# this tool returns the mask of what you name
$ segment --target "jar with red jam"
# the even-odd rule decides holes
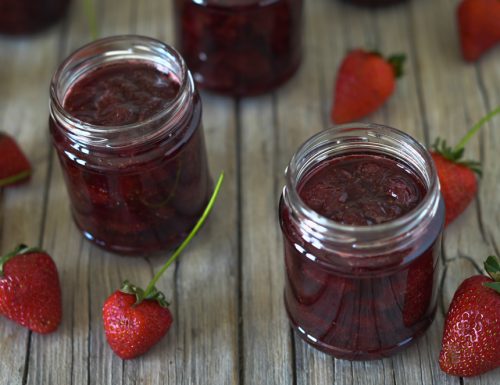
[[[201,119],[202,109],[200,98],[191,75],[179,53],[169,46],[154,39],[137,36],[117,36],[96,41],[77,50],[62,63],[53,77],[50,90],[50,131],[63,171],[75,222],[87,238],[106,249],[123,254],[141,254],[170,249],[182,241],[202,213],[212,191]]]
[[[433,320],[436,308],[438,262],[444,219],[444,206],[433,161],[426,149],[405,133],[389,127],[372,124],[348,124],[324,131],[312,137],[294,154],[286,171],[286,182],[280,202],[279,217],[283,235],[286,272],[285,305],[291,324],[302,338],[314,347],[338,358],[353,360],[376,359],[391,355],[410,344],[426,330]]]
[[[199,86],[220,93],[236,96],[243,96],[261,94],[272,90],[287,81],[298,69],[301,59],[302,14],[303,0],[174,0],[178,47]]]
[[[0,0],[0,33],[16,35],[34,33],[58,21],[64,15],[71,0]]]

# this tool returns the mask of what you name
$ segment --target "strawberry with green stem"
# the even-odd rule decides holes
[[[463,281],[454,295],[446,316],[441,350],[439,359],[439,363],[442,370],[450,375],[467,377],[478,375],[494,369],[500,366],[500,264],[497,257],[489,256],[484,265],[490,277],[483,275],[475,275]]]
[[[186,238],[162,267],[155,275],[144,291],[126,280],[121,289],[115,292],[106,300],[102,312],[105,332],[108,343],[114,352],[123,359],[132,359],[145,353],[161,340],[168,331],[172,323],[172,317],[163,293],[158,290],[155,285],[162,275],[184,250],[201,227],[211,211],[220,190],[224,177],[223,172],[219,178],[212,195],[201,217]]]
[[[465,150],[465,146],[468,142],[486,122],[490,121],[494,116],[500,113],[500,105],[481,119],[472,127],[454,148],[448,146],[445,140],[438,138],[432,148],[431,154],[435,163],[440,182],[442,195],[445,203],[446,211],[445,225],[449,224],[459,216],[467,207],[474,198],[477,192],[477,179],[475,173],[481,176],[481,172],[480,163],[476,161],[464,160],[463,157]]]
[[[380,53],[361,49],[357,49],[348,53],[341,63],[337,75],[334,92],[334,102],[330,112],[332,123],[341,124],[355,121],[375,111],[383,105],[394,92],[396,85],[396,79],[402,76],[405,55],[399,54],[384,58]]]

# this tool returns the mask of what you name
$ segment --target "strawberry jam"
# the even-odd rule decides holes
[[[175,0],[178,46],[194,76],[200,86],[221,93],[239,96],[260,94],[271,90],[288,80],[298,68],[301,58],[301,36],[302,0],[210,0],[202,2],[191,0]]]
[[[303,153],[294,156],[287,172],[287,182],[280,205],[280,219],[284,240],[286,275],[285,302],[290,321],[304,340],[319,349],[340,358],[351,359],[374,359],[390,355],[410,343],[425,331],[432,321],[436,305],[437,260],[439,252],[444,210],[432,162],[426,151],[418,145],[424,160],[431,162],[423,167],[431,173],[424,178],[409,161],[395,157],[388,151],[359,150],[350,131],[344,132],[332,130],[325,133],[335,134],[340,143],[348,132],[347,146],[353,146],[352,152],[343,148],[341,154],[336,154],[337,141],[331,143],[332,151],[330,155],[314,162]],[[367,139],[359,127],[360,146]],[[386,134],[401,135],[396,130],[390,129]],[[296,161],[308,166],[302,170],[300,165],[292,165]],[[404,139],[417,146],[410,138],[401,133]],[[330,145],[324,142],[322,149]]]
[[[191,78],[178,54],[169,47],[152,39],[128,36],[103,39],[83,48],[63,63],[53,80],[51,106],[51,132],[65,176],[75,221],[87,238],[107,249],[124,254],[148,253],[173,248],[185,237],[203,211],[210,192],[210,182],[201,119],[201,102]],[[102,57],[108,60],[97,63],[72,61],[89,53],[94,59],[101,54],[95,48],[102,50]],[[166,61],[157,56],[161,50],[165,50]],[[79,69],[81,75],[73,77],[73,66]],[[87,69],[82,71],[81,67],[86,65]]]
[[[27,34],[36,32],[50,25],[60,19],[66,11],[70,2],[69,0],[0,0],[0,33],[11,34],[15,35],[20,34]]]

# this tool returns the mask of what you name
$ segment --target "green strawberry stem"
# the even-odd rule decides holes
[[[0,260],[0,276],[4,275],[3,274],[3,270],[4,266],[9,260],[18,255],[37,252],[44,252],[43,250],[37,247],[29,247],[23,244],[19,244],[15,249],[1,257]]]
[[[155,285],[160,278],[163,274],[168,268],[177,258],[187,246],[196,234],[203,224],[210,213],[213,207],[221,187],[224,177],[224,173],[221,173],[219,177],[213,193],[202,215],[199,219],[196,224],[188,235],[177,249],[176,249],[172,255],[162,267],[155,275],[144,291],[142,298],[150,298],[155,296],[154,294],[158,292]]]
[[[31,170],[26,170],[14,175],[1,179],[0,180],[0,187],[4,187],[5,186],[16,183],[30,176],[31,172]]]
[[[456,152],[463,150],[465,146],[470,139],[470,138],[474,136],[485,123],[489,121],[496,115],[500,113],[500,106],[499,106],[493,110],[486,115],[482,118],[471,128],[454,148],[453,151]]]
[[[99,34],[98,31],[96,17],[95,5],[94,0],[84,0],[83,4],[84,6],[84,11],[86,15],[89,29],[91,38],[91,40],[95,40],[97,39]]]
[[[395,77],[398,78],[402,77],[404,73],[403,68],[404,63],[406,59],[406,55],[404,54],[396,54],[389,56],[387,59],[388,63],[390,63],[393,68]]]
[[[465,150],[465,146],[468,142],[486,122],[490,121],[494,116],[500,113],[500,106],[490,112],[478,121],[465,135],[454,148],[450,147],[445,140],[438,137],[432,147],[434,151],[442,156],[446,159],[452,162],[466,166],[481,176],[482,174],[480,162],[468,160],[462,160],[463,155]]]
[[[484,283],[484,286],[488,287],[500,293],[500,262],[497,256],[489,256],[484,264],[485,269],[490,276],[494,282],[488,282]]]

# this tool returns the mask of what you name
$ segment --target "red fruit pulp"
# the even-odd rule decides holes
[[[49,25],[58,20],[65,12],[70,2],[69,0],[0,0],[0,33],[13,34],[27,34],[39,31]]]
[[[281,225],[284,235],[286,272],[285,303],[291,322],[305,340],[317,348],[340,358],[351,359],[374,359],[390,355],[412,341],[430,325],[435,311],[435,276],[441,226],[432,229],[433,238],[418,240],[415,246],[382,255],[369,256],[374,264],[383,262],[386,267],[382,269],[360,264],[356,256],[333,253],[306,242],[292,222],[287,208],[282,204],[280,208]],[[370,226],[395,220],[412,210],[422,201],[427,189],[422,181],[408,166],[394,159],[372,154],[346,155],[324,160],[307,172],[300,182],[297,190],[304,203],[316,212],[337,222],[355,226]],[[341,269],[329,262],[344,258],[345,263]]]
[[[88,238],[103,247],[124,254],[147,253],[171,248],[181,242],[201,214],[208,199],[210,187],[210,181],[201,124],[201,101],[195,92],[192,115],[186,119],[174,116],[178,123],[175,130],[155,140],[124,147],[111,153],[102,148],[97,162],[92,148],[79,152],[75,161],[75,155],[69,156],[77,146],[58,130],[55,121],[50,121],[55,144],[63,167],[76,222]],[[64,107],[69,113],[85,122],[105,127],[113,126],[119,127],[146,121],[164,109],[178,94],[180,87],[178,79],[171,74],[146,63],[137,61],[127,61],[100,67],[77,79],[64,98]]]
[[[301,58],[301,27],[302,0],[278,0],[265,2],[256,0],[214,0],[206,2],[202,5],[192,0],[176,0],[177,45],[199,85],[204,88],[231,95],[251,95],[260,94],[271,90],[288,80],[298,68]]]

